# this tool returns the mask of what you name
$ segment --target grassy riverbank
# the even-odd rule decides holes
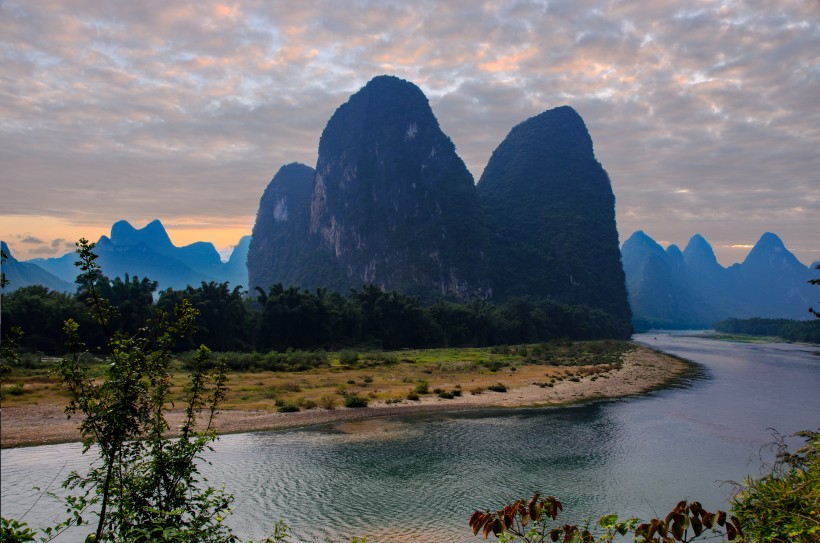
[[[489,348],[438,349],[367,353],[335,353],[327,355],[326,364],[304,371],[231,372],[228,385],[230,389],[218,422],[218,430],[223,433],[288,427],[393,414],[478,408],[567,404],[643,393],[673,383],[692,369],[684,361],[629,342],[597,341],[593,342],[569,342]],[[68,396],[59,382],[46,374],[44,368],[17,369],[5,379],[0,442],[2,447],[77,440],[76,420],[66,421],[62,411]],[[174,393],[179,397],[186,374],[181,360],[172,380],[176,383]],[[344,407],[352,404],[349,398],[358,398],[367,408]]]

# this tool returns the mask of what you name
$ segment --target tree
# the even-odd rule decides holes
[[[820,318],[820,310],[816,310],[813,308],[809,308],[809,312],[813,314],[818,318]],[[820,278],[816,278],[818,279],[812,279],[808,281],[811,284],[816,285],[820,285]],[[820,270],[820,265],[819,265],[814,269]]]
[[[170,371],[171,351],[177,340],[191,334],[197,313],[186,300],[180,303],[172,315],[162,312],[132,335],[112,327],[118,312],[98,289],[102,276],[92,244],[82,238],[77,244],[81,272],[78,281],[90,312],[105,333],[108,363],[105,376],[100,383],[91,377],[83,360],[84,347],[76,321],[66,320],[65,327],[69,355],[58,364],[58,372],[72,395],[66,414],[82,413],[85,417],[80,424],[85,454],[95,444],[101,461],[87,475],[71,474],[63,486],[81,493],[66,499],[78,524],[85,523],[82,514],[89,506],[96,505],[98,519],[95,531],[85,541],[138,541],[211,542],[236,540],[222,522],[233,497],[206,485],[196,466],[196,461],[215,438],[214,417],[226,391],[224,365],[211,373],[204,371],[210,350],[200,346],[185,392],[185,416],[177,439],[169,439],[166,406],[172,404]]]

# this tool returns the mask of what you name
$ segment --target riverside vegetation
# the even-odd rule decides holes
[[[73,472],[62,486],[75,492],[65,500],[70,518],[38,533],[19,520],[0,519],[2,541],[49,541],[69,525],[90,525],[89,516],[96,519],[96,528],[85,541],[238,542],[238,538],[224,525],[233,497],[209,486],[196,469],[196,461],[216,438],[212,419],[227,395],[225,361],[210,363],[211,352],[202,345],[188,361],[188,383],[180,388],[187,412],[178,439],[168,439],[165,415],[172,397],[172,346],[192,331],[197,311],[184,300],[172,314],[161,312],[130,335],[113,326],[117,311],[101,293],[99,285],[108,282],[94,262],[93,245],[81,240],[79,244],[82,292],[89,311],[101,327],[108,353],[108,364],[100,375],[92,376],[77,322],[69,319],[65,324],[67,355],[58,362],[57,371],[70,392],[67,414],[83,413],[84,452],[96,445],[101,462],[84,477]],[[682,501],[665,517],[642,522],[637,519],[619,520],[615,514],[601,517],[597,526],[555,523],[563,505],[555,497],[519,500],[496,511],[476,511],[468,522],[474,533],[493,534],[501,541],[610,543],[618,534],[633,533],[636,542],[685,543],[710,532],[730,540],[817,542],[820,535],[820,432],[801,432],[808,444],[794,454],[782,447],[770,475],[745,481],[732,503],[737,516],[707,512],[699,503]],[[4,365],[20,365],[16,348],[20,330],[4,338],[2,356]],[[266,542],[291,540],[287,526],[278,521]],[[358,353],[339,353],[339,363],[357,363]],[[428,382],[417,382],[412,393],[429,393]],[[372,377],[363,376],[362,384],[373,383]],[[512,353],[497,349],[501,358]]]

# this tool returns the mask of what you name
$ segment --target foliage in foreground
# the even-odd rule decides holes
[[[501,542],[541,543],[545,541],[571,543],[610,543],[618,535],[623,536],[632,531],[636,542],[657,543],[687,543],[707,532],[719,535],[725,534],[727,540],[731,541],[744,535],[739,521],[735,516],[729,517],[724,511],[708,512],[697,502],[680,501],[664,519],[657,518],[646,522],[633,518],[620,521],[617,515],[605,515],[598,520],[597,526],[562,524],[556,521],[559,512],[563,510],[563,504],[553,496],[543,498],[537,493],[530,500],[520,499],[496,511],[474,511],[469,523],[474,535],[480,532],[486,539],[491,533]]]
[[[747,533],[753,541],[764,543],[792,542],[797,543],[820,543],[820,431],[803,431],[796,434],[806,439],[806,445],[791,454],[779,436],[775,445],[777,449],[776,463],[770,473],[758,479],[748,478],[741,485],[738,493],[732,501],[732,507],[740,519]]]
[[[230,531],[223,525],[232,497],[207,485],[198,472],[196,462],[215,438],[214,417],[226,391],[224,366],[208,373],[204,368],[209,356],[208,347],[200,346],[186,389],[184,418],[177,439],[166,437],[170,427],[166,417],[166,406],[170,404],[172,348],[178,340],[192,334],[197,312],[184,300],[174,310],[174,316],[162,312],[133,334],[124,333],[121,326],[114,327],[118,315],[98,287],[103,279],[90,243],[82,239],[78,244],[81,289],[90,313],[104,331],[110,363],[101,382],[89,377],[82,355],[85,350],[76,321],[67,320],[64,327],[70,354],[59,363],[57,370],[69,390],[71,399],[65,413],[85,415],[80,425],[85,453],[95,444],[101,461],[83,477],[74,471],[62,486],[78,493],[66,499],[73,516],[68,522],[85,523],[81,514],[93,505],[98,512],[96,530],[86,541],[182,541],[213,542],[230,540]]]

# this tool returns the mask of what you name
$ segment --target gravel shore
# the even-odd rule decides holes
[[[551,406],[638,395],[663,387],[679,379],[691,366],[685,362],[642,346],[638,347],[625,355],[622,367],[596,379],[585,378],[576,383],[568,380],[556,382],[553,387],[542,387],[526,382],[506,381],[508,393],[486,391],[477,395],[468,394],[448,400],[432,395],[422,397],[420,401],[404,401],[392,404],[373,402],[366,408],[338,408],[331,410],[318,409],[289,413],[255,410],[224,410],[217,417],[217,429],[220,434],[282,429],[394,415],[454,411],[495,407]],[[0,407],[0,444],[1,448],[79,441],[78,417],[67,418],[61,406]],[[169,414],[169,425],[176,428],[182,420],[182,411],[176,410]]]

